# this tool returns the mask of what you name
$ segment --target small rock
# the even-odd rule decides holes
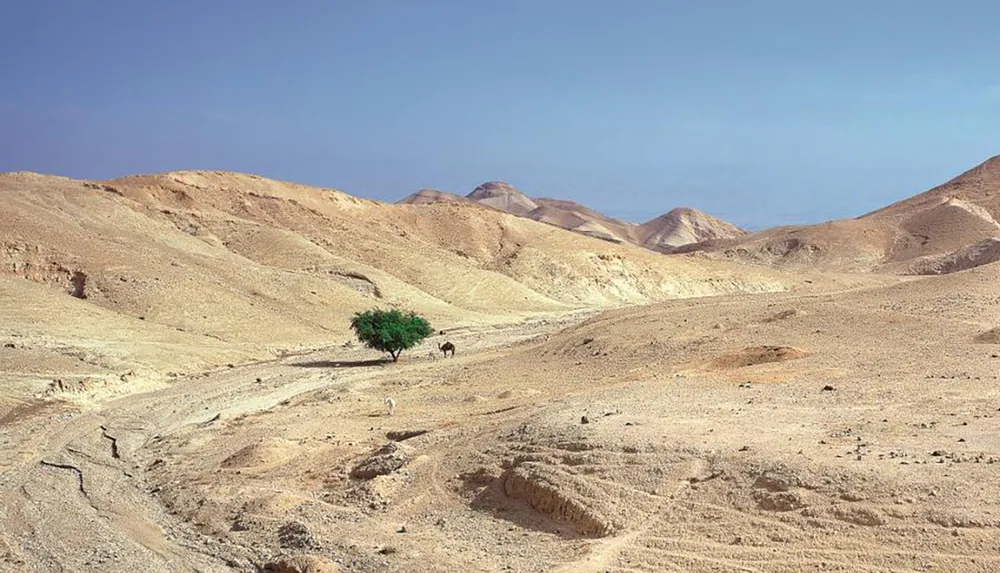
[[[386,432],[386,438],[395,442],[400,442],[429,433],[429,430],[399,430],[397,431],[390,431]]]
[[[589,418],[585,415],[581,417],[581,424],[589,424],[590,422]]]
[[[822,389],[822,391],[828,392],[831,391],[835,391],[835,388],[831,385],[825,385]]]
[[[336,573],[340,571],[339,566],[323,557],[315,555],[298,555],[296,556],[283,556],[276,558],[263,566],[261,570],[265,573]]]
[[[350,476],[355,479],[369,480],[377,476],[389,474],[401,468],[409,461],[409,457],[396,442],[389,442],[360,463],[350,472]]]
[[[278,535],[279,543],[283,548],[316,549],[320,548],[320,544],[306,525],[297,521],[293,521],[281,526],[278,530]]]

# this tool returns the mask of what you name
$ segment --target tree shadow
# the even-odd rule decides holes
[[[372,359],[370,360],[342,361],[313,361],[301,362],[290,364],[293,366],[305,368],[345,368],[368,367],[387,365],[393,362],[387,359]]]

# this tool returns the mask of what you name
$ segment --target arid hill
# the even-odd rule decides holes
[[[506,182],[498,181],[491,181],[479,186],[466,196],[466,198],[514,215],[524,215],[537,208],[537,203]]]
[[[757,263],[789,267],[813,267],[843,270],[879,270],[901,273],[939,272],[943,269],[966,269],[970,260],[979,264],[992,261],[991,257],[972,254],[968,251],[982,252],[973,245],[1000,236],[1000,156],[994,158],[931,190],[854,219],[839,220],[819,225],[775,228],[734,241],[715,242],[703,246],[706,252]],[[967,261],[956,265],[928,263],[928,259],[941,257]]]
[[[11,303],[4,310],[0,336],[16,335],[19,370],[28,381],[48,376],[32,364],[71,362],[74,380],[88,374],[115,377],[130,370],[153,372],[187,371],[349,340],[348,318],[354,311],[374,306],[398,306],[419,310],[440,326],[501,323],[534,313],[599,308],[718,293],[784,290],[798,282],[793,278],[722,262],[666,257],[628,245],[616,245],[473,204],[388,205],[352,197],[336,190],[314,188],[237,173],[179,172],[92,182],[26,173],[0,174],[0,290]],[[82,300],[71,296],[73,275],[86,276]]]
[[[747,232],[727,222],[690,208],[676,208],[663,215],[638,226],[636,233],[639,243],[650,249],[668,251],[678,247],[707,241],[736,239],[746,236]]]
[[[637,225],[613,218],[588,208],[575,201],[549,198],[531,198],[505,182],[494,181],[482,184],[464,198],[452,193],[434,190],[421,190],[397,202],[403,204],[420,204],[470,201],[506,212],[614,243],[629,243],[661,252],[671,252],[680,247],[708,241],[736,239],[748,233],[731,224],[696,210],[688,208],[678,208],[643,224]]]
[[[468,203],[470,201],[464,197],[451,193],[434,189],[422,189],[398,201],[397,204],[426,204],[446,202],[460,202]]]
[[[525,216],[534,220],[547,223],[583,234],[619,243],[636,243],[634,225],[609,217],[586,207],[574,201],[545,198],[535,198],[534,200],[539,206]]]

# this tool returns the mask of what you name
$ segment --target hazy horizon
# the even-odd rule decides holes
[[[484,181],[504,179],[528,195],[571,199],[614,217],[639,223],[679,206],[692,207],[750,229],[857,216],[942,183],[1000,152],[994,136],[1000,126],[1000,83],[993,66],[1000,52],[991,32],[1000,7],[988,2],[845,2],[820,7],[787,0],[746,3],[719,0],[696,3],[635,0],[624,7],[596,1],[507,2],[501,5],[440,0],[366,3],[309,1],[287,6],[264,2],[84,3],[43,1],[1,7],[0,17],[14,24],[0,40],[6,88],[0,96],[0,171],[26,170],[91,179],[186,169],[245,171],[393,202],[423,187],[465,194]]]

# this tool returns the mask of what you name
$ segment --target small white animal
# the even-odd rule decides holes
[[[388,413],[391,417],[394,413],[395,407],[396,407],[396,403],[394,399],[390,397],[386,397],[384,402],[388,407]]]

